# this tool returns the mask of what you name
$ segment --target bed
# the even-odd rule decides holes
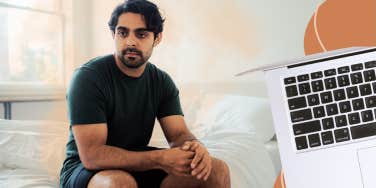
[[[227,162],[231,172],[231,185],[235,188],[271,188],[278,173],[281,168],[277,144],[274,138],[274,133],[269,105],[266,98],[265,89],[261,82],[256,83],[236,84],[230,83],[208,84],[187,84],[179,85],[182,104],[187,124],[190,129],[208,149],[210,154]],[[58,179],[61,166],[65,153],[65,146],[68,135],[68,126],[66,122],[46,121],[32,121],[0,120],[0,187],[58,187]],[[160,127],[156,124],[150,145],[161,147],[168,147]]]

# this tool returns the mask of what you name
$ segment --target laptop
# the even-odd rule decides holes
[[[263,70],[265,74],[269,100],[271,105],[273,119],[287,188],[376,188],[376,73],[376,47],[363,48],[357,47],[316,54],[302,58],[284,62],[280,64],[253,69],[239,74],[240,75],[259,70]]]

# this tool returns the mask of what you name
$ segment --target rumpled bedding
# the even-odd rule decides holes
[[[35,187],[58,187],[58,175],[64,156],[64,152],[67,136],[68,127],[67,123],[45,122],[15,121],[8,121],[0,120],[0,188]],[[231,173],[231,184],[233,188],[269,188],[273,186],[273,182],[276,174],[272,161],[263,142],[254,138],[252,133],[241,131],[234,131],[228,126],[222,126],[222,128],[214,128],[207,132],[204,136],[199,138],[206,147],[212,156],[224,160],[229,166]],[[154,145],[158,146],[158,140],[161,145],[167,146],[162,133],[161,132],[153,141]]]

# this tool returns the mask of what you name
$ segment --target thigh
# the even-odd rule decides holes
[[[98,171],[90,171],[84,168],[81,162],[73,171],[66,184],[66,188],[70,188],[87,187],[88,184],[90,180],[97,172]]]

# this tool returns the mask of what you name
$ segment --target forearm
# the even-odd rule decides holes
[[[188,141],[197,140],[195,136],[189,131],[185,131],[183,132],[182,132],[178,134],[172,139],[171,140],[169,143],[169,144],[171,148],[180,146],[184,144],[184,142]]]
[[[118,147],[104,145],[94,149],[91,151],[89,159],[83,160],[84,166],[89,169],[93,170],[104,169],[122,169],[130,171],[143,171],[152,169],[156,169],[160,167],[159,163],[161,155],[161,150],[138,152],[129,151]]]

